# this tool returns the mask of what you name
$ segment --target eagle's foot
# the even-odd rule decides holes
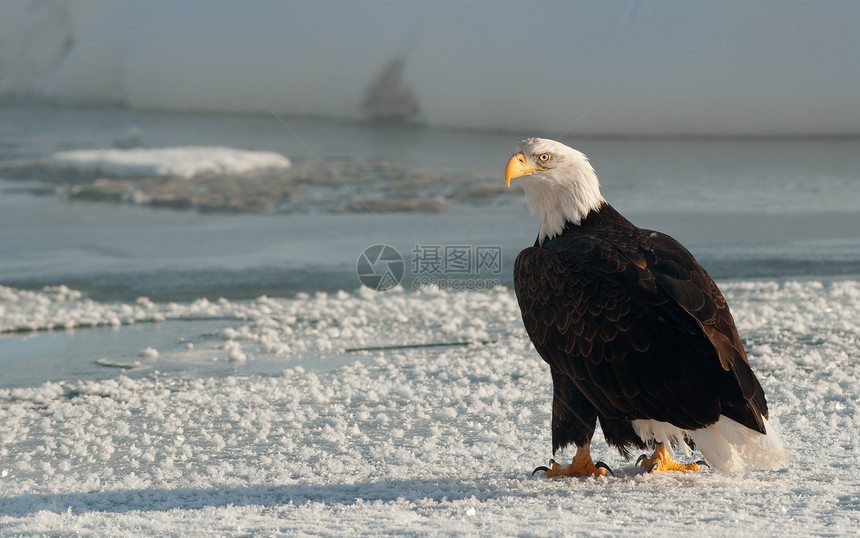
[[[550,460],[549,467],[541,466],[535,469],[532,474],[534,475],[537,471],[544,471],[545,476],[549,477],[560,476],[604,476],[608,473],[614,476],[612,471],[603,461],[593,462],[590,455],[588,446],[583,447],[578,447],[575,455],[570,465],[561,465],[554,460]]]
[[[710,467],[703,459],[693,463],[681,464],[672,460],[671,456],[663,443],[658,443],[653,454],[649,457],[643,454],[637,460],[637,465],[648,469],[649,474],[662,471],[678,471],[682,472],[693,471],[699,471],[702,465]]]

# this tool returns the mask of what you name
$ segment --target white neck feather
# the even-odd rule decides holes
[[[578,225],[591,211],[596,211],[605,200],[600,192],[598,177],[586,158],[583,155],[581,161],[569,163],[569,166],[559,167],[532,175],[519,178],[526,195],[531,213],[539,215],[541,220],[538,239],[540,244],[560,234],[568,222]]]

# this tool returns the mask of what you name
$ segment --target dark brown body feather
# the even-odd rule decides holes
[[[761,417],[769,416],[763,390],[751,369],[726,301],[709,275],[680,243],[668,236],[636,227],[605,203],[597,212],[593,211],[578,225],[568,224],[561,235],[521,251],[514,265],[514,284],[525,327],[538,353],[551,367],[554,389],[552,421],[553,452],[571,443],[581,446],[589,442],[599,417],[606,441],[628,456],[627,447],[645,448],[629,422],[634,419],[653,419],[691,430],[712,425],[721,414],[761,433],[766,433]]]

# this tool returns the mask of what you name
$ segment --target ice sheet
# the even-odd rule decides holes
[[[227,354],[240,349],[251,363],[279,353],[296,361],[279,375],[222,376],[152,373],[99,380],[68,381],[0,390],[0,523],[8,533],[180,534],[192,533],[425,534],[662,534],[698,532],[735,535],[850,534],[858,527],[860,412],[857,380],[860,375],[860,282],[735,282],[722,285],[777,423],[792,459],[788,470],[756,471],[739,478],[712,473],[646,475],[618,457],[597,433],[592,451],[615,469],[616,478],[578,480],[532,477],[529,472],[550,457],[549,421],[551,382],[545,364],[536,356],[519,322],[515,300],[509,290],[473,292],[353,292],[306,294],[290,299],[263,298],[212,305],[126,305],[165,313],[165,325],[176,323],[167,313],[223,308],[242,316],[217,334]],[[44,304],[72,320],[80,309],[107,321],[113,307],[88,303],[69,289],[27,293],[6,289],[5,309],[16,296],[20,315],[33,326],[49,323]],[[347,345],[423,343],[452,340],[472,343],[463,346],[419,347],[344,353]],[[161,347],[158,360],[177,351]]]

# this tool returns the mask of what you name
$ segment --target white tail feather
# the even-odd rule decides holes
[[[716,423],[698,430],[684,430],[668,423],[651,420],[632,420],[633,429],[644,442],[653,441],[664,443],[670,450],[673,445],[682,447],[688,457],[692,453],[683,439],[691,439],[709,464],[714,469],[727,474],[741,474],[756,466],[766,469],[778,469],[787,466],[789,459],[781,441],[776,427],[763,419],[767,434],[762,434],[724,416],[720,416]]]

